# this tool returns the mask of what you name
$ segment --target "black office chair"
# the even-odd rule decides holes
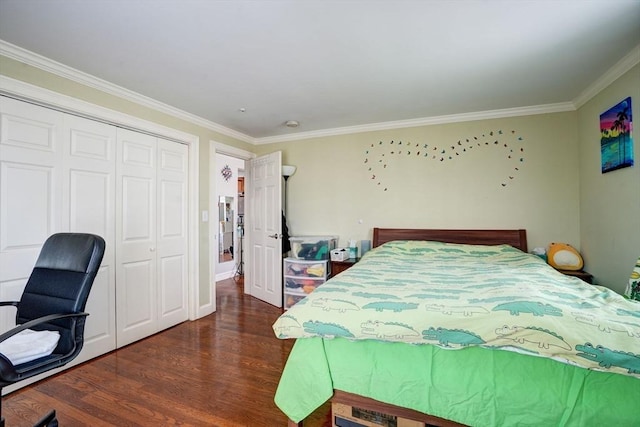
[[[58,331],[60,338],[52,354],[14,366],[7,357],[0,353],[0,427],[4,427],[5,422],[1,410],[1,392],[3,387],[65,365],[76,357],[82,349],[84,338],[84,328],[87,315],[84,311],[90,290],[102,260],[105,249],[105,242],[100,236],[78,233],[60,233],[50,236],[45,242],[19,302],[0,302],[0,306],[11,305],[17,307],[16,322],[18,326],[5,333],[0,335],[0,342],[26,329],[38,331]],[[54,409],[34,425],[41,426],[54,427],[58,425]]]

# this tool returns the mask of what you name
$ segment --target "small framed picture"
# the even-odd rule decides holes
[[[634,161],[632,131],[633,130],[632,117],[631,97],[628,97],[616,105],[600,115],[601,157],[601,171],[604,173],[634,165]]]

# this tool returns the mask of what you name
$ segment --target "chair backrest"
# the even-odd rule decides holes
[[[59,233],[51,236],[45,241],[31,275],[26,285],[17,309],[16,323],[19,324],[48,315],[62,313],[67,314],[83,312],[94,280],[102,260],[105,249],[105,242],[100,236],[80,233]],[[32,329],[59,331],[60,339],[54,353],[68,354],[72,350],[76,355],[82,348],[85,318],[71,318],[58,319],[38,326]]]

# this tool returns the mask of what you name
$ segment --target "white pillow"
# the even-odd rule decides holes
[[[60,337],[59,332],[55,331],[37,331],[26,329],[0,343],[0,352],[6,357],[15,365],[21,364],[45,356],[50,355],[56,347]]]

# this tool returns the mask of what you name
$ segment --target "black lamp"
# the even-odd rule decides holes
[[[282,175],[285,181],[284,194],[284,208],[285,218],[287,215],[287,188],[288,178],[293,175],[296,171],[296,166],[286,165],[282,165]]]

